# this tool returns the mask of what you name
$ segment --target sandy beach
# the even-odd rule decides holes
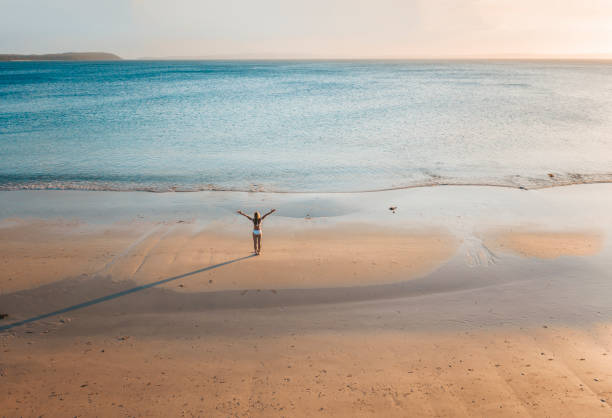
[[[0,348],[1,416],[524,416],[609,416],[612,399],[612,349],[611,186],[603,184],[534,191],[480,187],[440,187],[371,193],[306,195],[218,192],[164,194],[93,192],[2,192],[0,210],[0,314]],[[264,222],[263,254],[253,257],[249,223],[233,213],[275,207],[279,211]]]
[[[0,418],[45,417],[288,417],[297,418],[478,417],[589,418],[612,417],[612,0],[470,1],[193,1],[53,1],[3,1],[0,31]]]

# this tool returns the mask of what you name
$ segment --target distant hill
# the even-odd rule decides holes
[[[0,54],[0,61],[108,61],[122,60],[122,58],[114,54],[102,52],[68,52],[66,53],[47,54],[35,55],[3,54]]]

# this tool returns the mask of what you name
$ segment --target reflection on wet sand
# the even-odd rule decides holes
[[[505,231],[495,233],[488,239],[487,244],[496,249],[511,251],[527,257],[535,257],[545,259],[553,259],[562,256],[588,256],[597,254],[601,251],[603,244],[603,238],[602,234],[593,232],[551,232],[547,231],[543,232],[531,231]]]

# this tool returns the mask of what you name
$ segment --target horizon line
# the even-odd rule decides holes
[[[266,53],[187,55],[174,55],[125,57],[113,52],[99,51],[64,51],[60,52],[31,53],[1,52],[0,55],[36,56],[72,54],[113,54],[124,60],[136,61],[141,60],[612,60],[612,53],[582,53],[568,54],[552,53],[548,54],[542,53],[510,53],[498,54],[492,53],[470,54],[447,54],[425,55],[355,55],[351,56],[317,55],[297,55]]]
[[[497,60],[518,59],[526,59],[545,60],[549,59],[558,60],[581,60],[585,59],[608,60],[612,60],[612,52],[608,53],[601,53],[561,54],[553,53],[549,54],[531,53],[513,53],[497,54],[493,53],[473,54],[398,55],[340,55],[336,56],[332,55],[299,55],[264,53],[240,54],[224,54],[190,55],[143,56],[132,58],[122,58],[128,60],[217,60],[221,59],[234,60],[347,60],[458,60],[464,59],[481,60],[493,59]]]
[[[121,58],[125,61],[170,61],[174,60],[179,61],[259,61],[381,61],[385,60],[390,61],[459,61],[463,60],[468,61],[483,61],[487,60],[494,61],[527,60],[540,61],[612,61],[612,55],[600,56],[560,56],[553,55],[549,56],[411,56],[403,57],[399,56],[347,57],[326,57],[280,56],[276,57],[262,56],[177,56],[151,57]]]

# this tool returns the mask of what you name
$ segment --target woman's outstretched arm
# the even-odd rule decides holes
[[[253,218],[247,215],[240,210],[238,210],[237,213],[241,215],[246,217],[247,218],[251,221],[253,221]]]
[[[273,209],[269,211],[269,212],[262,216],[262,220],[266,218],[267,216],[276,211],[276,209]]]

